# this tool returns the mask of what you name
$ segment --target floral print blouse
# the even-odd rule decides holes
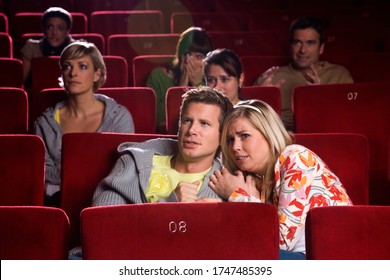
[[[281,249],[298,252],[305,252],[305,244],[304,240],[305,230],[305,222],[308,211],[313,207],[352,205],[352,202],[339,179],[329,168],[314,152],[303,146],[294,144],[286,147],[280,155],[275,165],[275,182],[274,203],[277,207],[278,211],[280,234],[279,244]],[[259,198],[253,197],[248,194],[242,189],[238,189],[229,197],[229,201],[236,202],[264,202],[264,197]]]

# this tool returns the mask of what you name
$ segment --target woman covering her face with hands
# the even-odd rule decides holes
[[[198,27],[190,27],[181,34],[176,49],[176,54],[174,59],[169,65],[162,67],[158,67],[154,69],[148,78],[147,82],[147,86],[153,88],[157,97],[157,128],[158,132],[165,133],[165,96],[168,88],[176,86],[195,86],[204,85],[203,64],[203,60],[208,52],[212,51],[212,46],[211,39],[207,32],[202,28]]]
[[[277,113],[267,104],[259,100],[249,100],[238,103],[232,112],[227,116],[222,133],[221,143],[225,168],[220,171],[216,171],[210,178],[210,187],[220,195],[231,202],[256,202],[273,204],[277,207],[279,219],[280,237],[279,242],[281,259],[305,259],[305,222],[307,213],[311,208],[326,206],[353,205],[339,179],[315,153],[304,146],[293,144],[293,140],[284,127]]]

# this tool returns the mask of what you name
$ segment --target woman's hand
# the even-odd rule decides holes
[[[223,171],[217,170],[210,177],[209,187],[213,189],[217,194],[226,199],[228,199],[231,195],[236,189],[240,188],[246,191],[249,195],[254,196],[258,198],[259,196],[259,191],[257,190],[255,181],[253,177],[249,175],[244,178],[244,174],[240,171],[236,171],[235,174],[231,174],[225,167],[221,170]]]

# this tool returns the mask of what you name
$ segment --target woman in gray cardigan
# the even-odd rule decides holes
[[[104,95],[94,93],[104,84],[106,77],[106,69],[102,55],[94,44],[85,42],[75,42],[66,47],[62,53],[60,59],[60,65],[62,72],[60,83],[67,93],[67,99],[46,110],[37,120],[34,127],[34,133],[40,136],[44,140],[46,148],[46,205],[57,206],[50,203],[50,198],[60,190],[61,156],[62,137],[64,133],[85,132],[111,132],[134,133],[134,125],[132,117],[129,111],[112,99]]]

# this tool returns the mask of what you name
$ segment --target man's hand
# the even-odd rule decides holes
[[[193,202],[197,200],[198,198],[198,188],[200,183],[198,181],[196,182],[191,183],[185,182],[180,182],[177,186],[174,191],[177,197],[179,202]]]
[[[312,64],[309,69],[302,71],[303,75],[307,81],[306,83],[309,85],[312,85],[321,84],[321,81],[317,71],[316,67]]]
[[[280,86],[286,81],[283,79],[281,79],[273,83],[273,79],[275,74],[279,69],[278,65],[270,68],[266,71],[259,77],[257,79],[255,83],[256,85],[267,86],[275,86],[280,88]]]

